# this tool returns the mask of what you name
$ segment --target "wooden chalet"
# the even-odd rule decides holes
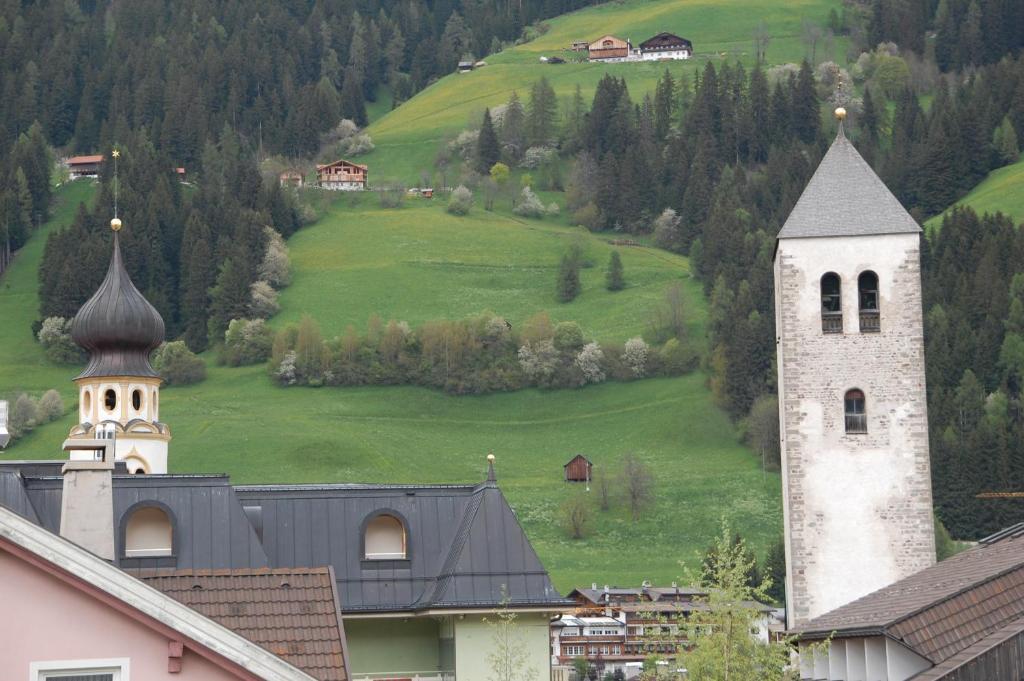
[[[689,40],[667,32],[662,32],[647,40],[639,45],[639,52],[642,60],[666,60],[689,59],[693,53],[693,45]]]
[[[584,40],[576,40],[572,42],[571,47],[572,51],[581,52],[588,51],[591,42]]]
[[[339,160],[332,163],[318,166],[317,171],[318,186],[324,189],[346,191],[359,191],[367,189],[368,166],[353,163],[346,160]]]
[[[593,479],[592,472],[593,465],[591,461],[581,454],[578,454],[563,466],[564,472],[564,478],[566,482],[587,482]]]
[[[186,181],[186,169],[183,167],[175,167],[175,174],[179,181],[184,182]]]
[[[476,62],[472,60],[463,60],[458,63],[458,67],[457,69],[459,73],[464,73],[472,71],[476,67]]]
[[[288,169],[279,173],[279,183],[281,187],[296,187],[296,188],[304,186],[305,177],[301,171],[294,169]]]
[[[589,60],[626,59],[630,53],[631,46],[628,40],[624,40],[611,35],[605,35],[598,39],[589,43],[588,48]]]
[[[86,178],[98,178],[99,176],[101,167],[105,157],[102,155],[85,155],[81,156],[74,156],[67,159],[65,163],[70,172],[71,179]]]

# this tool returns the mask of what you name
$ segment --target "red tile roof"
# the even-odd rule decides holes
[[[67,164],[71,165],[93,164],[100,163],[104,160],[104,155],[86,155],[84,156],[75,156],[67,159]]]
[[[321,681],[346,681],[344,633],[331,571],[326,568],[317,568],[189,570],[155,569],[128,571],[151,586],[277,655]]]

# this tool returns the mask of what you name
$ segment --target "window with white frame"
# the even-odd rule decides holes
[[[126,657],[118,659],[72,660],[40,662],[34,662],[30,664],[30,680],[35,681],[129,681],[129,661]]]
[[[581,645],[567,645],[563,647],[564,655],[569,656],[580,656],[585,655],[585,647]]]

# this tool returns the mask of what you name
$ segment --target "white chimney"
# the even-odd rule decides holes
[[[0,400],[0,449],[5,448],[10,440],[10,435],[8,431],[8,402],[5,400]]]
[[[68,453],[77,450],[90,450],[99,453],[96,460],[70,460],[63,466],[63,487],[60,530],[62,536],[103,559],[112,561],[115,555],[114,544],[112,474],[114,467],[115,439],[70,439],[65,441],[63,448]]]

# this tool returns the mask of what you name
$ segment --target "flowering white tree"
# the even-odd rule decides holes
[[[583,375],[586,383],[598,383],[604,381],[606,377],[601,365],[604,359],[604,355],[597,341],[586,344],[580,351],[573,362],[579,368]]]
[[[648,344],[639,336],[630,339],[626,342],[622,356],[623,361],[630,369],[635,377],[641,377],[645,374],[649,351]]]

